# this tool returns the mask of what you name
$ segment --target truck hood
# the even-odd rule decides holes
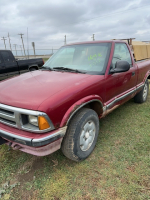
[[[68,72],[48,71],[36,71],[32,72],[29,72],[19,76],[1,82],[0,85],[0,103],[16,107],[34,110],[38,110],[38,108],[43,101],[57,93],[62,90],[72,85],[73,86],[77,83],[78,83],[82,80],[87,78],[92,75],[86,74],[72,73]]]

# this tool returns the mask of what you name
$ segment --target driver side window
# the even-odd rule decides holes
[[[131,58],[130,53],[126,44],[124,43],[116,43],[115,46],[114,53],[112,61],[112,68],[115,68],[115,65],[117,61],[121,60],[126,61],[127,61],[131,66],[132,62]]]

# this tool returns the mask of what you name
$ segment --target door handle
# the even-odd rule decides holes
[[[135,74],[135,72],[132,72],[132,76],[136,75]]]

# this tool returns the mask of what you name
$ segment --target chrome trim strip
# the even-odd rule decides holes
[[[32,139],[16,135],[2,130],[0,130],[0,136],[13,142],[15,142],[27,145],[27,146],[31,146],[36,147],[45,145],[50,143],[58,139],[63,137],[65,135],[67,128],[67,126],[64,127],[59,129],[55,132],[55,133],[45,137],[37,139]]]
[[[5,109],[9,111],[16,112],[23,114],[36,115],[38,115],[42,112],[37,111],[29,110],[15,107],[6,105],[4,104],[0,104],[0,108]]]
[[[124,99],[125,98],[135,92],[139,89],[140,89],[145,85],[143,84],[139,86],[135,89],[134,89],[131,91],[125,94],[120,97],[117,98],[113,101],[107,105],[106,106],[106,110],[113,106],[113,104],[114,104],[119,101]]]
[[[10,120],[15,122],[15,116],[11,116],[0,112],[0,118],[3,118],[4,116],[5,119]]]
[[[117,98],[106,106],[107,108],[108,109],[114,105],[112,104],[114,104],[119,101],[122,100],[136,91],[136,89],[133,90],[129,92],[124,95],[122,95],[122,96]]]
[[[47,115],[46,113],[38,111],[36,111],[25,109],[9,106],[4,104],[0,104],[0,108],[6,110],[6,111],[10,111],[14,113],[14,117],[13,120],[11,116],[9,116],[3,115],[4,119],[7,119],[8,117],[8,120],[16,122],[16,125],[11,124],[8,122],[6,122],[2,120],[0,120],[1,123],[20,129],[36,133],[44,133],[49,131],[54,130],[54,126],[50,119]],[[50,126],[50,128],[43,130],[34,129],[30,129],[26,127],[22,123],[21,116],[22,114],[29,115],[40,116],[44,116],[48,122]]]
[[[139,86],[135,89],[137,90],[142,88],[143,86],[144,88],[144,84],[143,84]]]

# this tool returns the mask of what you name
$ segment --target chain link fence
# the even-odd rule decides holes
[[[17,50],[19,49],[13,50],[12,51],[13,55],[16,57],[49,57],[55,53],[56,51],[57,53],[58,47],[57,49],[54,48],[50,49],[35,49],[35,56],[34,53],[33,49],[31,49],[25,50],[25,54],[23,50]]]
[[[35,56],[34,54],[34,50],[32,49],[25,50],[25,53],[23,49],[21,50],[22,49],[17,49],[16,47],[16,51],[14,48],[12,51],[13,55],[17,58],[32,58],[36,57],[37,58],[39,57],[48,58],[55,53],[56,53],[59,48],[57,47],[58,48],[44,49],[35,49]],[[0,49],[0,50],[4,50],[5,49]],[[9,50],[11,49],[6,49]]]

